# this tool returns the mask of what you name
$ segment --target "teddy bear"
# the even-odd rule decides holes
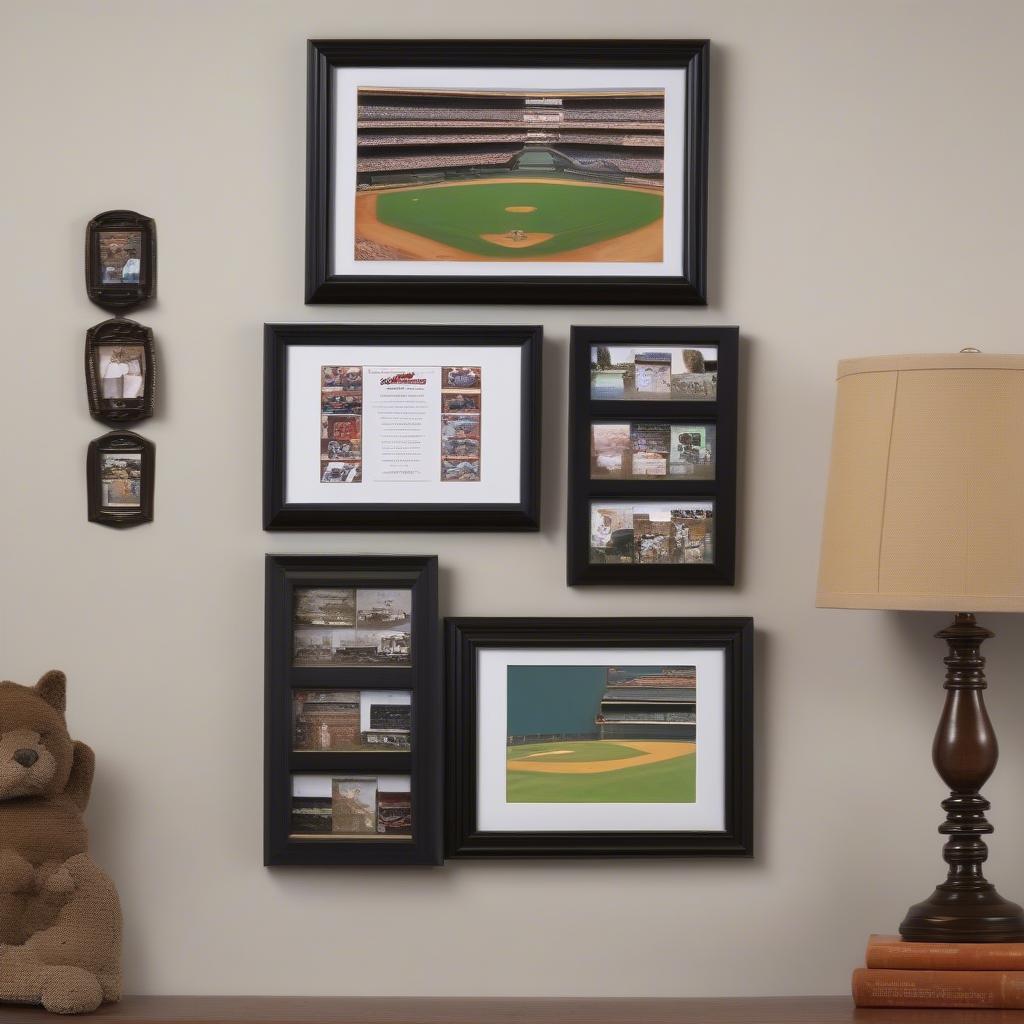
[[[94,775],[94,755],[89,747],[70,738],[64,718],[66,682],[63,672],[49,671],[33,687],[0,681],[0,1002],[40,1004],[51,1012],[70,1014],[93,1011],[104,1001],[118,1001],[121,991],[122,915],[115,886],[88,856],[88,835],[83,819]]]

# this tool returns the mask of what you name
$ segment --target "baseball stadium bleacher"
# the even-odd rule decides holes
[[[576,178],[593,181],[662,187],[664,139],[664,105],[661,93],[593,96],[476,93],[441,95],[410,90],[360,90],[358,105],[357,156],[357,188],[367,188],[518,174]]]

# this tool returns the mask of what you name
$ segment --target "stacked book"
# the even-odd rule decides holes
[[[871,935],[868,942],[865,967],[853,971],[852,992],[857,1007],[936,1007],[1014,1009],[1024,1008],[1024,943],[937,943],[904,941],[899,936]]]

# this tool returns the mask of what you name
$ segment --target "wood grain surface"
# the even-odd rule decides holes
[[[94,1014],[77,1018],[61,1018],[32,1007],[0,1006],[0,1024],[32,1024],[63,1019],[115,1021],[125,1024],[849,1024],[1024,1024],[1024,1011],[960,1010],[855,1009],[849,996],[697,999],[565,998],[536,999],[508,998],[338,998],[157,996],[125,998],[120,1004],[104,1006]]]

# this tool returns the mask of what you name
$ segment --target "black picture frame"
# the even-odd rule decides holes
[[[567,557],[567,585],[734,585],[736,569],[736,537],[739,357],[739,329],[732,326],[685,327],[573,326],[570,338]],[[686,499],[714,501],[714,562],[705,564],[603,564],[590,562],[590,502],[604,498],[613,501],[633,499],[647,501]],[[591,480],[590,424],[598,422],[713,424],[716,428],[714,480],[670,478]],[[718,349],[717,396],[714,400],[598,400],[591,397],[590,347],[601,344],[640,346],[716,345]]]
[[[157,252],[155,221],[151,218],[131,210],[110,210],[97,215],[87,225],[85,247],[85,271],[87,295],[92,302],[105,309],[115,312],[132,308],[153,298],[156,291]],[[138,280],[129,282],[105,282],[101,257],[101,235],[106,232],[139,232],[141,236]]]
[[[302,324],[269,324],[265,326],[264,365],[264,485],[263,523],[266,530],[336,530],[533,531],[539,530],[540,504],[541,391],[543,327],[537,326]],[[521,407],[519,424],[509,426],[520,431],[520,496],[518,502],[495,504],[455,502],[441,504],[335,503],[299,503],[286,501],[288,349],[293,346],[318,346],[347,343],[370,344],[377,346],[452,346],[454,363],[459,349],[468,346],[508,346],[521,350]]]
[[[264,865],[434,865],[442,862],[443,723],[440,671],[436,556],[331,556],[266,555],[264,770]],[[356,587],[412,589],[411,666],[402,667],[294,667],[293,662],[294,593],[297,587]],[[333,773],[410,775],[413,837],[409,840],[314,840],[291,837],[290,820],[293,775]],[[297,752],[293,751],[292,691],[303,688],[408,690],[412,692],[410,752]]]
[[[707,299],[707,202],[709,134],[709,74],[710,44],[708,40],[508,40],[504,41],[404,40],[310,40],[308,46],[306,252],[306,303],[466,303],[706,305]],[[586,68],[654,68],[685,69],[687,86],[685,98],[682,269],[680,276],[502,276],[334,275],[331,238],[334,204],[334,69],[347,66],[361,67]]]
[[[450,857],[681,856],[750,857],[753,853],[753,620],[749,618],[450,618],[445,620],[447,769],[446,780],[446,855]],[[477,663],[480,650],[502,647],[544,649],[693,648],[718,648],[724,650],[726,671],[724,738],[725,769],[725,829],[719,832],[482,832],[477,827]]]
[[[85,376],[90,415],[99,421],[113,425],[141,420],[152,416],[155,398],[156,374],[153,333],[151,329],[127,318],[117,317],[102,322],[87,330],[85,349]],[[141,398],[105,398],[102,393],[102,382],[98,377],[97,357],[99,348],[112,345],[128,345],[140,347],[143,351],[143,390]]]
[[[88,447],[86,467],[89,521],[116,528],[132,527],[153,521],[154,515],[155,465],[155,445],[145,438],[131,431],[115,430],[93,440]],[[104,455],[116,455],[140,456],[140,496],[138,506],[126,507],[114,507],[103,502],[102,460]]]

